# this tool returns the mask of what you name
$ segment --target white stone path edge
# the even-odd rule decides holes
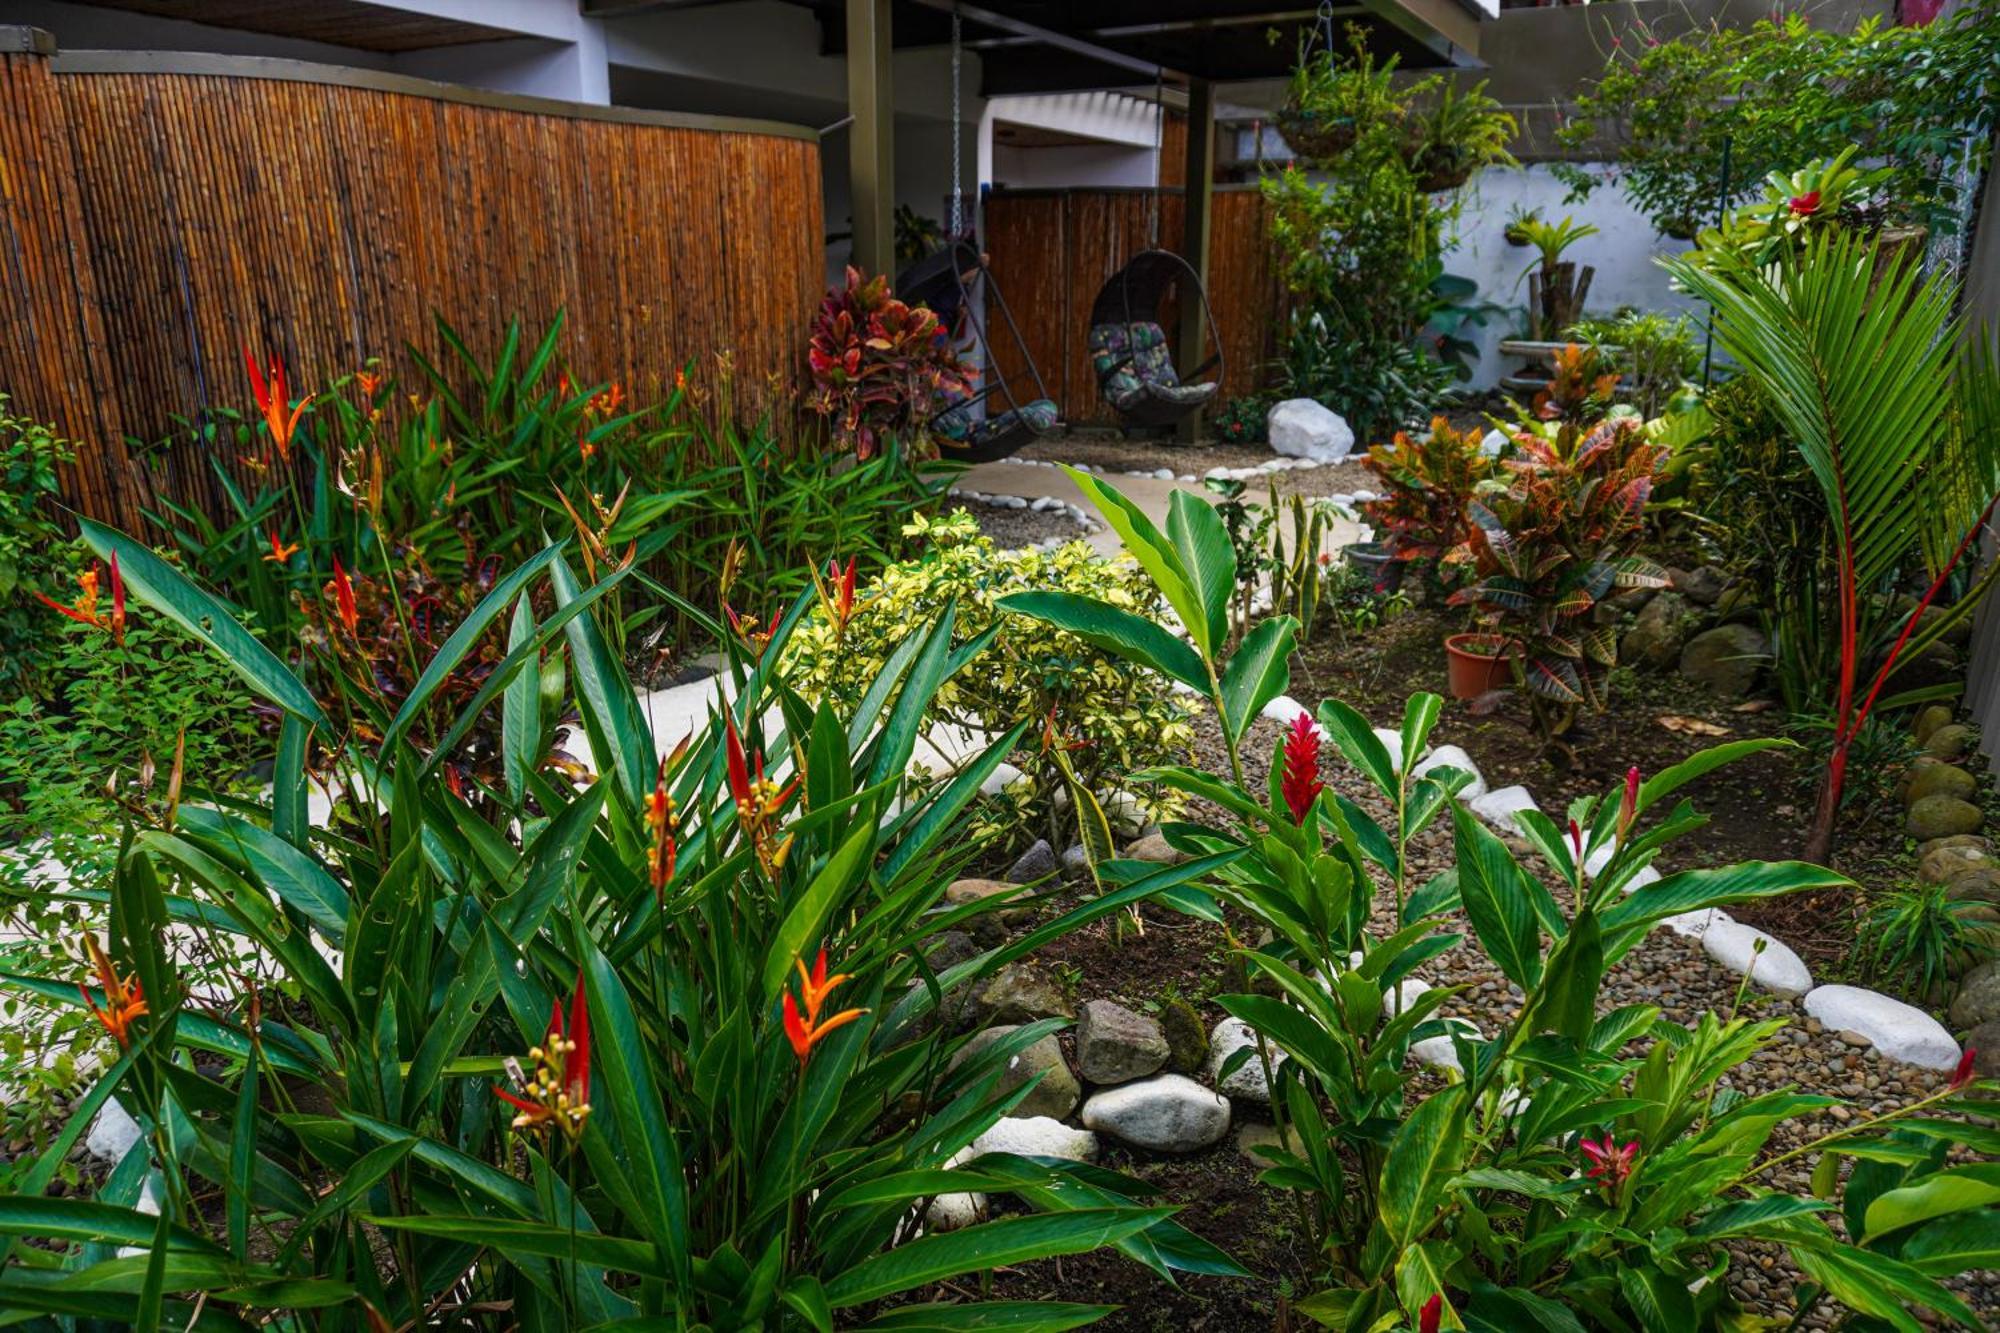
[[[1768,933],[1736,921],[1720,907],[1667,917],[1659,924],[1679,935],[1699,939],[1707,956],[1721,967],[1784,999],[1800,1000],[1806,1014],[1834,1032],[1853,1032],[1886,1059],[1930,1070],[1953,1070],[1962,1058],[1959,1044],[1938,1020],[1918,1008],[1878,992],[1850,985],[1815,986],[1808,968],[1795,951]],[[1539,808],[1528,789],[1520,785],[1490,791],[1466,751],[1456,746],[1440,746],[1429,750],[1412,771],[1415,776],[1445,765],[1473,773],[1474,781],[1457,796],[1481,820],[1503,835],[1520,836],[1516,811]],[[1279,696],[1263,709],[1263,715],[1288,726],[1308,709],[1289,697]],[[1426,1063],[1457,1066],[1448,1042],[1426,1043],[1423,1051],[1412,1051]],[[1399,732],[1375,727],[1399,771],[1402,763]],[[1585,872],[1594,873],[1608,861],[1613,849],[1607,846],[1591,857]],[[1662,877],[1650,865],[1635,876],[1627,891]]]

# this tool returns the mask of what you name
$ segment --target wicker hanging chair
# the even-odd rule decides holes
[[[1169,427],[1196,411],[1218,393],[1223,367],[1220,331],[1199,276],[1183,257],[1168,250],[1151,249],[1138,253],[1103,285],[1092,307],[1088,344],[1102,397],[1127,427]],[[1159,323],[1159,311],[1168,294],[1177,292],[1182,300],[1199,300],[1214,352],[1204,363],[1184,373],[1175,367],[1167,333]],[[1214,379],[1202,379],[1213,370]]]
[[[969,463],[995,461],[1060,428],[1060,411],[1048,393],[1003,295],[975,246],[965,241],[953,241],[901,272],[895,288],[903,301],[927,305],[955,338],[969,331],[982,353],[981,389],[956,395],[930,421],[942,458]],[[1033,383],[1034,397],[1022,398],[992,353],[985,314],[997,307],[1013,342],[1013,350]]]

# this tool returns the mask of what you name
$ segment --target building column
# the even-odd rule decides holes
[[[1184,183],[1184,226],[1181,253],[1205,287],[1208,277],[1212,214],[1212,193],[1215,159],[1215,87],[1211,80],[1197,78],[1189,80]],[[1181,305],[1177,363],[1189,369],[1200,365],[1210,353],[1206,345],[1207,328],[1203,303],[1194,292],[1184,293]],[[1179,426],[1179,439],[1192,443],[1201,433],[1201,412],[1184,417]]]
[[[894,171],[891,0],[846,0],[847,74],[849,111],[853,118],[849,133],[850,191],[852,215],[852,264],[869,274],[893,274],[895,266],[894,235]]]

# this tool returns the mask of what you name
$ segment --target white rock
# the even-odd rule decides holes
[[[1205,479],[1226,479],[1228,475],[1228,469],[1224,467],[1218,466],[1208,469],[1203,475]]]
[[[1173,480],[1175,475],[1172,469],[1168,467],[1160,467],[1153,470],[1150,475],[1155,479],[1162,480]]]
[[[1350,493],[1334,493],[1326,497],[1328,502],[1339,506],[1347,507],[1355,503],[1355,496]]]
[[[1937,1020],[1915,1007],[1882,994],[1849,985],[1825,985],[1808,992],[1803,1002],[1806,1012],[1830,1030],[1855,1032],[1866,1038],[1883,1057],[1926,1069],[1954,1070],[1961,1056],[1959,1045]]]
[[[1151,822],[1151,814],[1132,793],[1121,789],[1099,794],[1100,805],[1108,821],[1116,832],[1127,835],[1135,834]]]
[[[1782,996],[1797,997],[1813,989],[1812,974],[1794,951],[1766,933],[1735,921],[1712,923],[1701,935],[1703,948],[1715,961],[1732,971],[1750,976],[1754,985]],[[1761,955],[1754,951],[1759,941],[1764,943]]]
[[[1468,803],[1472,812],[1489,825],[1503,834],[1520,835],[1523,831],[1515,816],[1518,811],[1539,808],[1525,786],[1515,785],[1491,791]]]
[[[1298,398],[1277,403],[1267,416],[1267,437],[1275,453],[1293,457],[1309,459],[1317,463],[1335,463],[1346,457],[1355,444],[1353,431],[1341,416],[1312,399]]]
[[[1506,448],[1509,442],[1509,438],[1506,433],[1496,428],[1488,431],[1480,442],[1480,452],[1487,457],[1496,456]]]
[[[1207,1076],[1225,1096],[1269,1104],[1270,1091],[1261,1062],[1255,1053],[1257,1042],[1255,1030],[1241,1019],[1230,1017],[1222,1020],[1212,1031],[1210,1057],[1205,1071]],[[1220,1077],[1223,1065],[1236,1051],[1245,1049],[1253,1052],[1247,1060],[1225,1078]],[[1275,1045],[1269,1045],[1273,1072],[1287,1058]]]
[[[1622,891],[1628,894],[1640,888],[1658,881],[1664,876],[1653,864],[1649,863],[1633,873],[1622,886]],[[1710,909],[1719,913],[1721,909]]]
[[[1061,498],[1053,496],[1042,496],[1032,502],[1030,508],[1035,511],[1040,512],[1063,508],[1065,503]]]
[[[1014,509],[1026,509],[1029,503],[1025,498],[1018,496],[996,497],[996,502],[1003,507]]]
[[[985,1219],[988,1205],[987,1196],[979,1191],[936,1195],[931,1201],[923,1219],[926,1229],[935,1232],[949,1232],[969,1227]]]
[[[1684,937],[1700,938],[1711,928],[1719,923],[1735,924],[1734,918],[1720,908],[1709,908],[1675,914],[1661,919],[1658,925]]]
[[[1182,483],[1194,483],[1197,479],[1193,474],[1182,474],[1176,479]]]
[[[979,787],[982,795],[995,795],[1009,787],[1023,776],[1022,771],[1010,764],[1001,762]]]
[[[113,1164],[121,1161],[142,1136],[142,1129],[114,1097],[106,1101],[93,1123],[86,1138],[86,1149],[95,1156]]]
[[[1228,1133],[1231,1106],[1225,1098],[1185,1076],[1166,1074],[1097,1092],[1084,1105],[1080,1119],[1087,1128],[1109,1134],[1135,1146],[1159,1151],[1188,1152],[1212,1146]]]
[[[1078,1161],[1095,1161],[1100,1154],[1099,1136],[1087,1130],[1076,1129],[1059,1120],[1045,1116],[1004,1118],[974,1140],[968,1154],[975,1157],[988,1152],[1002,1152],[1025,1156],[1052,1157]]]
[[[1487,794],[1488,787],[1479,770],[1469,754],[1459,746],[1446,745],[1436,747],[1411,769],[1413,777],[1422,777],[1439,768],[1446,767],[1454,768],[1471,774],[1473,780],[1457,794],[1460,801],[1472,802]]]
[[[1261,716],[1275,721],[1289,728],[1299,715],[1310,715],[1310,710],[1289,696],[1281,694],[1267,703],[1261,711]]]
[[[1442,1034],[1413,1043],[1409,1051],[1410,1058],[1427,1067],[1448,1069],[1463,1074],[1463,1068],[1450,1034]],[[1468,1020],[1447,1017],[1446,1023],[1469,1039],[1478,1040],[1481,1035],[1477,1026]]]
[[[1387,751],[1392,770],[1400,774],[1403,766],[1402,743],[1399,729],[1375,727],[1373,733]]]

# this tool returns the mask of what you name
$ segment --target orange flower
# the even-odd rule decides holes
[[[370,371],[358,371],[355,376],[356,384],[366,400],[372,401],[386,380],[386,376],[378,372]]]
[[[545,1042],[527,1052],[533,1067],[532,1075],[520,1080],[524,1097],[496,1087],[495,1093],[520,1111],[511,1124],[515,1130],[543,1131],[554,1125],[571,1141],[580,1136],[588,1115],[590,1038],[582,972],[578,973],[566,1031],[560,999],[555,1000]]]
[[[110,565],[112,609],[108,618],[98,612],[99,588],[99,573],[96,565],[78,574],[79,594],[73,604],[65,605],[38,591],[34,595],[47,606],[68,618],[109,632],[117,644],[122,646],[126,619],[125,591],[115,552]]]
[[[661,759],[656,781],[656,787],[648,799],[645,812],[645,825],[651,837],[648,853],[650,883],[656,894],[661,896],[675,872],[679,823],[676,804],[668,790],[665,778],[670,759]]]
[[[846,973],[828,977],[826,952],[822,947],[818,952],[814,968],[809,974],[801,958],[794,961],[800,978],[800,992],[797,997],[788,989],[784,997],[784,1025],[787,1036],[802,1066],[806,1063],[814,1046],[834,1030],[863,1016],[870,1011],[862,1008],[849,1009],[822,1020],[820,1014],[830,993],[851,978]]]
[[[330,585],[340,620],[350,635],[355,633],[358,627],[358,609],[355,594],[350,579],[336,554],[333,558],[334,575]]]
[[[776,627],[762,628],[756,616],[739,616],[725,600],[723,607],[732,629],[741,643],[756,659],[761,660],[773,636]]]
[[[625,397],[623,386],[616,382],[612,382],[607,389],[593,396],[586,406],[586,412],[597,417],[608,419],[616,415],[623,404]]]
[[[835,559],[828,560],[825,578],[821,578],[817,568],[813,569],[814,580],[827,623],[833,627],[837,643],[841,640],[855,608],[856,560],[851,556],[844,567]]]
[[[288,461],[292,439],[299,419],[314,395],[307,395],[294,406],[290,404],[284,366],[280,359],[274,358],[269,362],[268,376],[259,369],[257,362],[246,345],[244,349],[244,359],[251,381],[254,398],[278,451],[281,461]]]
[[[786,859],[793,839],[789,834],[779,839],[777,825],[778,815],[798,786],[797,778],[781,789],[766,777],[763,754],[759,752],[752,761],[746,753],[732,714],[725,712],[727,770],[731,793],[735,801],[739,823],[767,876],[775,879]]]
[[[264,557],[264,561],[285,565],[292,555],[299,551],[300,547],[297,543],[283,544],[274,529],[266,529],[272,553]]]
[[[150,1013],[141,986],[136,980],[128,983],[118,976],[112,963],[91,934],[85,934],[84,942],[105,998],[105,1005],[100,1008],[93,1000],[88,987],[79,984],[79,991],[85,1005],[116,1040],[121,1048],[130,1048],[130,1026],[134,1019]]]

